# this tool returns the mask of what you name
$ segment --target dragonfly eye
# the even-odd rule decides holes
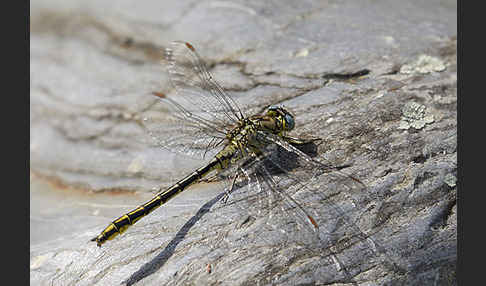
[[[290,113],[286,113],[284,117],[284,119],[286,123],[286,127],[287,131],[289,131],[293,129],[295,125],[295,122],[293,117]]]
[[[268,109],[267,115],[275,117],[279,116],[281,119],[285,121],[285,129],[286,131],[290,131],[294,128],[295,124],[294,118],[292,114],[282,107],[272,106]]]

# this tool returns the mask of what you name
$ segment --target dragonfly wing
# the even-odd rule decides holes
[[[226,136],[216,130],[224,130],[224,126],[209,127],[203,124],[197,124],[184,118],[175,110],[167,110],[167,104],[162,102],[156,102],[157,107],[152,107],[151,110],[146,112],[143,122],[143,126],[151,137],[156,145],[169,151],[199,159],[204,158],[209,158],[216,154],[218,146],[222,145]]]
[[[173,42],[165,51],[169,78],[175,92],[169,94],[153,93],[159,99],[148,111],[143,123],[157,144],[169,150],[195,157],[202,157],[215,154],[210,151],[221,145],[227,133],[243,116],[235,101],[221,87],[215,80],[192,45],[185,42]]]
[[[367,188],[360,180],[353,176],[341,171],[344,167],[349,167],[349,165],[343,166],[337,166],[321,157],[317,160],[311,157],[296,147],[290,144],[277,135],[259,131],[258,134],[259,140],[268,143],[265,147],[260,149],[264,157],[268,159],[265,163],[266,168],[275,173],[280,173],[292,175],[293,181],[306,185],[309,187],[313,184],[318,183],[320,184],[325,183],[326,194],[340,192],[344,191],[354,197],[359,197],[361,201],[367,201],[365,189]]]
[[[268,163],[265,159],[258,158],[254,171],[260,179],[262,186],[266,191],[268,198],[266,199],[268,211],[266,220],[266,224],[270,226],[273,230],[278,230],[278,238],[287,244],[291,243],[304,246],[310,249],[316,249],[319,245],[319,228],[314,218],[306,206],[300,203],[298,199],[293,198],[303,191],[303,185],[299,184],[290,185],[281,181],[281,177],[271,174],[267,167]]]
[[[171,97],[170,100],[182,113],[189,120],[191,120],[198,124],[205,124],[210,126],[214,123],[221,124],[234,124],[244,118],[236,103],[222,88],[215,80],[206,67],[205,64],[196,51],[193,46],[185,42],[173,42],[166,50],[166,56],[168,63],[168,69],[170,81],[176,92],[177,96]]]
[[[263,166],[273,175],[274,189],[283,190],[288,194],[280,196],[286,199],[291,198],[290,202],[284,203],[290,206],[294,206],[296,201],[305,211],[295,212],[301,217],[297,221],[309,221],[307,216],[310,215],[319,229],[319,249],[325,250],[333,248],[332,253],[344,253],[347,248],[363,246],[372,257],[381,257],[387,267],[400,272],[404,271],[386,253],[383,247],[373,238],[371,233],[367,233],[358,226],[367,205],[372,201],[364,184],[356,178],[341,171],[339,166],[334,166],[323,159],[315,160],[298,149],[275,135],[261,132],[259,136],[265,137],[264,141],[273,143],[262,149],[265,158]],[[354,258],[349,256],[349,260]]]

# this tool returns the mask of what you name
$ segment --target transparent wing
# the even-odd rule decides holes
[[[191,44],[184,42],[173,42],[165,51],[170,82],[174,89],[173,93],[168,94],[154,93],[158,100],[145,117],[144,124],[150,134],[158,144],[172,151],[194,156],[200,155],[204,156],[211,150],[220,145],[228,131],[243,118],[243,114],[235,102],[221,87],[214,79],[207,69],[203,61]],[[157,114],[161,111],[165,114]]]
[[[207,118],[210,122],[231,123],[236,123],[244,118],[242,113],[235,102],[222,88],[214,79],[207,69],[204,63],[192,45],[185,42],[172,42],[170,48],[166,48],[166,55],[168,63],[168,71],[170,76],[170,80],[177,92],[177,97],[173,100],[187,111],[201,111]]]
[[[158,103],[145,113],[143,123],[144,127],[157,145],[173,152],[192,157],[201,158],[214,156],[217,151],[215,148],[223,144],[225,137],[225,133],[217,130],[224,130],[225,126],[212,127],[202,124],[196,124],[181,117],[177,110],[167,109],[167,103],[158,102]]]
[[[310,213],[308,208],[301,203],[300,193],[305,191],[302,184],[286,185],[281,180],[283,177],[276,174],[272,170],[267,167],[269,163],[268,159],[257,157],[255,166],[253,168],[254,179],[257,183],[250,187],[257,187],[262,195],[260,199],[260,208],[267,212],[260,212],[261,216],[265,217],[265,223],[271,231],[269,232],[268,241],[277,241],[281,244],[293,244],[302,245],[314,249],[319,243],[319,228],[314,218]]]
[[[289,224],[286,220],[291,220],[288,215],[295,216],[296,223],[302,226],[299,231],[310,237],[315,236],[314,232],[318,232],[318,243],[313,239],[308,247],[323,252],[330,251],[330,255],[344,270],[347,263],[338,260],[351,260],[356,258],[343,255],[349,249],[353,247],[362,247],[370,257],[380,257],[388,268],[401,272],[403,271],[385,252],[384,248],[367,233],[358,226],[367,205],[371,200],[367,193],[366,187],[361,181],[339,170],[343,167],[334,166],[322,158],[315,160],[279,137],[272,134],[260,133],[262,140],[274,143],[267,145],[263,152],[266,156],[259,168],[267,170],[268,174],[273,172],[273,176],[267,176],[274,193],[278,195],[284,202],[279,205],[283,211],[281,216],[286,218],[282,222],[284,226]],[[342,258],[338,259],[335,253],[340,253]]]

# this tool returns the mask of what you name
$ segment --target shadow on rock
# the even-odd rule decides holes
[[[215,204],[223,197],[225,193],[223,192],[202,206],[194,216],[185,223],[183,227],[179,230],[175,236],[165,248],[162,252],[158,254],[155,258],[143,265],[139,270],[134,273],[126,280],[120,284],[132,285],[150,275],[154,273],[162,267],[168,260],[173,254],[177,246],[185,237],[189,231],[211,208]]]

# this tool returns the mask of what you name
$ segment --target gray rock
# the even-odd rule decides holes
[[[136,4],[132,1],[39,1],[31,1],[30,74],[30,166],[31,170],[30,277],[32,285],[102,285],[125,284],[150,285],[173,284],[272,285],[321,284],[348,285],[456,285],[457,231],[456,179],[457,175],[457,120],[456,1],[152,1]],[[153,111],[155,101],[152,92],[171,92],[160,51],[173,40],[183,40],[192,43],[207,62],[215,77],[249,114],[261,112],[272,103],[286,105],[296,116],[296,135],[324,138],[317,148],[317,159],[326,159],[338,165],[353,164],[345,170],[358,178],[366,185],[365,192],[357,193],[332,191],[324,179],[315,183],[343,212],[324,204],[319,246],[310,249],[296,243],[305,236],[266,228],[263,219],[248,214],[242,206],[221,204],[222,184],[202,183],[192,187],[130,228],[127,232],[99,248],[90,240],[112,220],[149,199],[157,189],[169,186],[205,163],[159,149],[142,126],[143,118]],[[362,70],[370,70],[368,75],[352,76]],[[307,202],[311,210],[320,206]]]

